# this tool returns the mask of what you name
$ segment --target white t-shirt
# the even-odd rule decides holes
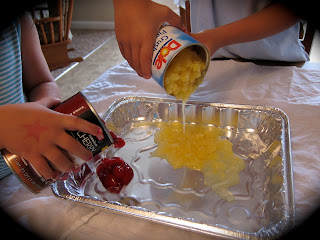
[[[262,60],[285,61],[290,62],[309,61],[309,55],[304,51],[304,47],[299,39],[299,31],[300,25],[299,22],[297,24],[282,32],[270,37],[255,41],[230,45],[219,49],[218,51],[213,54],[212,58],[240,58]],[[272,1],[266,0],[190,0],[191,29],[193,33],[201,32],[201,30],[215,28],[238,20],[248,16],[270,5]]]

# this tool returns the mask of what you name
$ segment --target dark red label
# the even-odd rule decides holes
[[[65,101],[62,103],[57,107],[54,110],[61,113],[66,114],[70,114],[76,116],[78,116],[87,111],[91,111],[91,110],[81,93],[78,93]]]
[[[69,134],[78,141],[85,147],[92,152],[94,156],[99,153],[107,146],[112,145],[112,141],[107,132],[109,131],[105,127],[100,118],[93,109],[88,102],[81,92],[79,92],[62,103],[57,107],[53,110],[65,114],[70,114],[86,120],[103,128],[103,136],[99,137],[96,137],[90,134],[77,131],[67,131],[68,135]]]

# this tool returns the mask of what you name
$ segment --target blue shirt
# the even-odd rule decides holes
[[[256,60],[267,60],[293,62],[309,61],[309,57],[299,39],[300,23],[298,22],[293,26],[277,34],[260,40],[229,45],[219,49],[213,54],[212,58],[240,58]],[[270,0],[191,0],[190,3],[191,25],[191,29],[194,34],[205,29],[210,29],[225,25],[249,16],[261,10],[270,5],[274,1]]]
[[[17,21],[10,26],[1,31],[0,36],[0,105],[20,103],[24,103],[24,99],[22,79],[21,47],[20,49],[21,37],[20,26]],[[11,173],[9,168],[6,164],[1,154],[0,155],[0,179],[6,176]],[[1,117],[7,117],[5,116],[0,116]]]

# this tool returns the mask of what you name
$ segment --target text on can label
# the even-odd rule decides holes
[[[165,57],[169,55],[170,51],[175,50],[182,46],[180,43],[175,40],[171,39],[169,41],[165,43],[161,49],[159,50],[158,55],[155,59],[154,65],[156,65],[156,68],[159,69],[162,67],[162,64],[167,62],[165,58]]]

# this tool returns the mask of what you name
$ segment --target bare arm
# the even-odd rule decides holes
[[[21,19],[21,49],[23,72],[23,80],[24,90],[27,95],[29,101],[36,101],[46,97],[56,98],[60,99],[60,92],[58,87],[54,81],[42,52],[36,27],[30,15],[26,13]]]
[[[74,166],[70,160],[64,153],[62,149],[78,156],[84,160],[88,160],[92,158],[92,153],[79,142],[67,134],[66,130],[86,132],[98,137],[102,134],[101,128],[96,125],[77,117],[59,113],[49,109],[60,102],[60,97],[59,90],[52,77],[42,53],[36,29],[30,16],[24,15],[21,20],[21,45],[23,85],[30,102],[26,103],[1,105],[0,108],[0,116],[6,116],[0,118],[0,149],[5,148],[9,151],[31,162],[41,175],[48,179],[53,177],[53,173],[48,161],[59,170],[63,172],[71,170]]]
[[[199,41],[203,43],[209,48],[211,55],[220,48],[229,45],[233,44],[253,41],[262,39],[274,35],[283,31],[289,28],[295,24],[300,18],[297,16],[282,4],[277,3],[269,6],[258,12],[247,17],[231,23],[226,25],[221,26],[217,28],[205,30],[199,33],[195,34],[190,34]]]

